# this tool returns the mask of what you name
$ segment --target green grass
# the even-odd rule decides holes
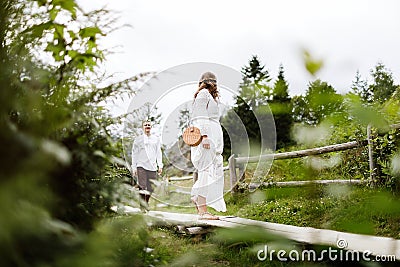
[[[172,228],[153,227],[150,232],[150,236],[148,240],[148,246],[155,249],[147,256],[152,258],[152,263],[156,266],[267,266],[317,266],[317,264],[297,262],[284,263],[277,260],[265,262],[258,260],[255,247],[253,242],[231,242],[221,241],[221,238],[226,241],[225,233],[232,237],[232,232],[221,230],[207,235],[197,236],[185,236],[176,234]],[[258,234],[249,230],[243,229],[242,234],[251,237],[251,235]]]
[[[330,185],[332,186],[312,185],[314,186],[285,188],[270,188],[258,190],[252,193],[247,192],[227,199],[228,208],[234,215],[251,219],[276,223],[328,229],[362,234],[366,234],[400,238],[400,227],[399,223],[400,219],[400,201],[384,191],[357,186]]]

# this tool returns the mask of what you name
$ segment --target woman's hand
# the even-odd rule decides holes
[[[203,140],[202,141],[203,148],[208,149],[210,149],[210,142],[207,136],[205,136],[207,135],[203,136]]]

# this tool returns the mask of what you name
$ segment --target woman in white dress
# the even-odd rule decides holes
[[[206,219],[217,220],[220,218],[207,211],[207,205],[218,211],[226,212],[226,205],[223,196],[224,182],[222,150],[223,152],[223,135],[221,126],[219,120],[219,93],[217,87],[217,83],[216,76],[210,72],[206,72],[201,77],[199,83],[199,87],[194,96],[192,116],[192,121],[193,125],[199,128],[203,138],[201,143],[197,146],[191,148],[191,160],[198,173],[198,178],[191,190],[191,198],[195,205],[198,213],[201,219]]]

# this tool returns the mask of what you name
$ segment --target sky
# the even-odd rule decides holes
[[[304,94],[310,81],[318,78],[329,83],[340,93],[348,92],[358,70],[363,79],[371,79],[370,72],[378,62],[382,62],[392,73],[396,83],[400,83],[400,17],[398,13],[400,9],[400,0],[282,0],[248,1],[206,0],[201,1],[155,0],[77,0],[84,10],[104,7],[116,11],[119,18],[119,24],[128,24],[132,27],[124,27],[107,36],[102,42],[103,46],[109,48],[114,47],[117,53],[110,55],[105,63],[105,67],[108,73],[115,73],[116,77],[122,79],[148,71],[160,72],[181,64],[196,62],[209,62],[225,65],[238,71],[247,64],[252,55],[257,55],[274,80],[277,76],[279,65],[283,65],[290,95]],[[322,69],[314,78],[304,69],[303,50],[308,50],[314,57],[325,61]]]

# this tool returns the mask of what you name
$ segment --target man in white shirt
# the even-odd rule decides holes
[[[162,171],[163,165],[162,160],[161,143],[158,137],[151,135],[151,129],[152,125],[150,121],[144,121],[142,124],[143,134],[135,139],[132,148],[132,167],[133,175],[136,176],[137,174],[139,189],[140,196],[147,205],[153,190],[150,179],[156,179],[157,170],[159,175],[163,172]]]

